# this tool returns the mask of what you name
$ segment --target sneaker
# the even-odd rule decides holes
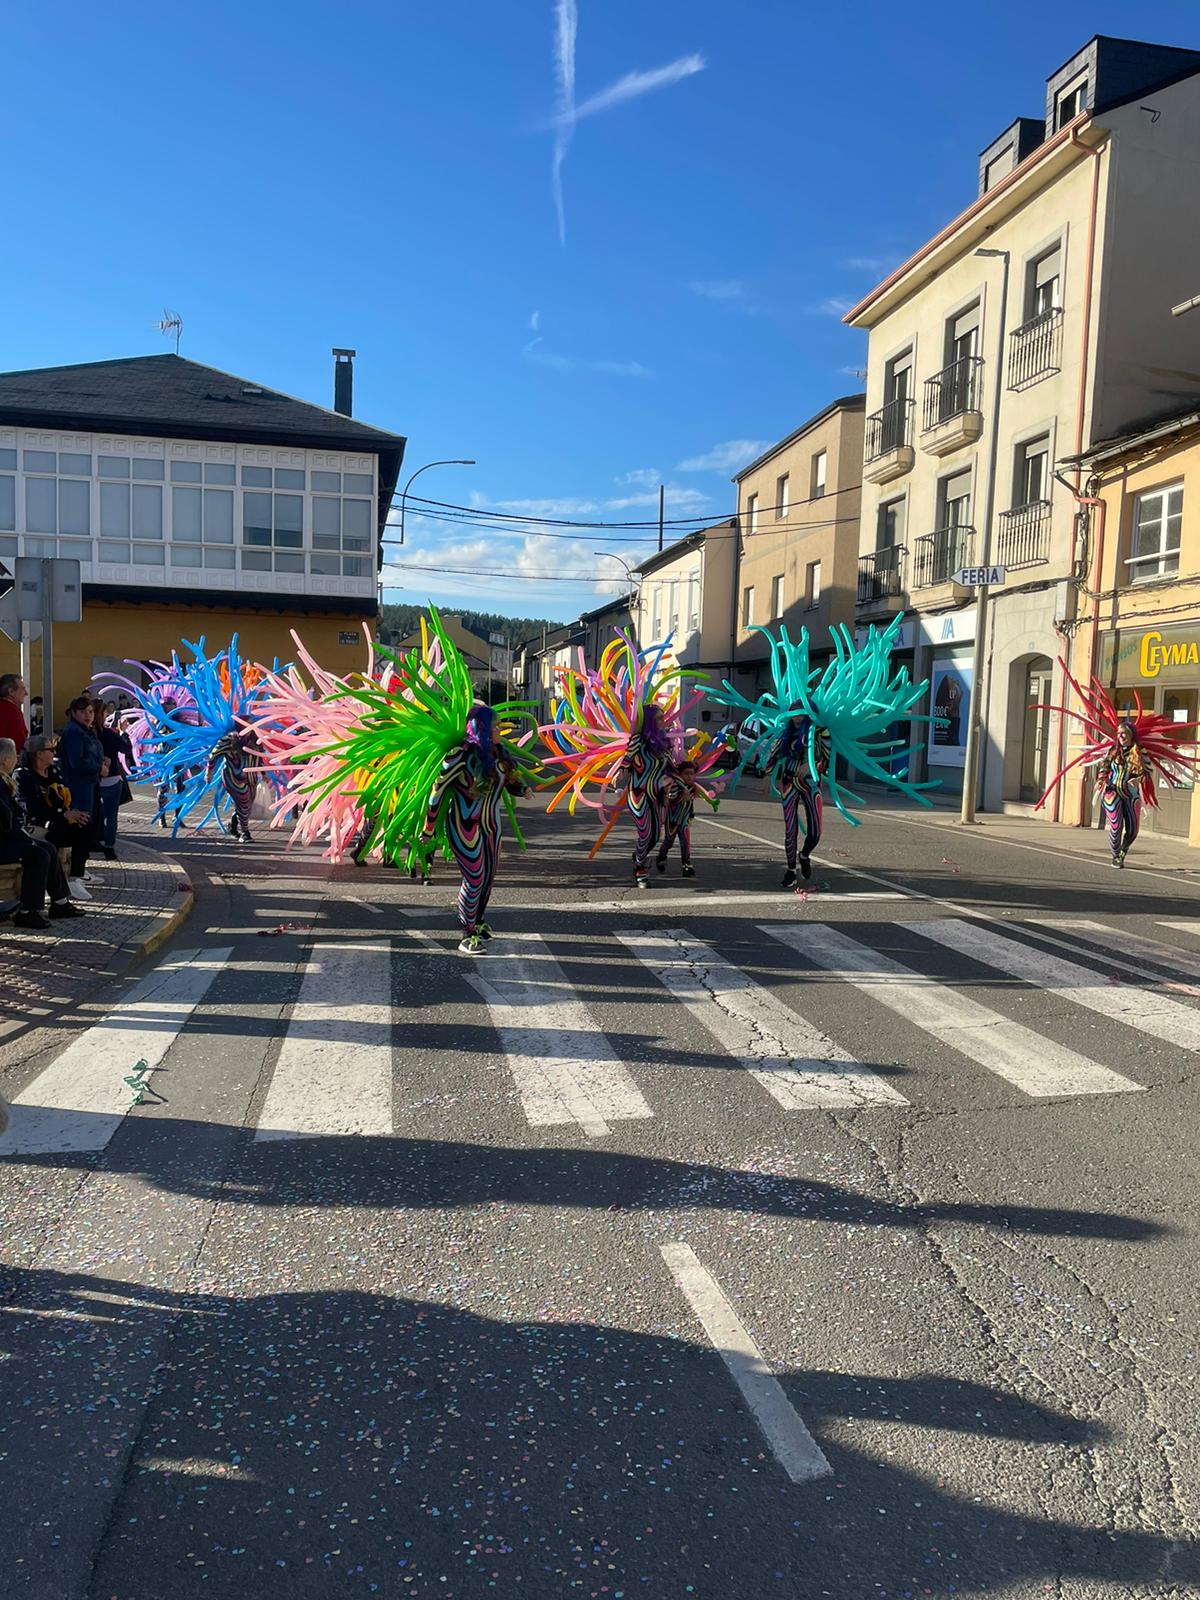
[[[85,902],[92,900],[92,896],[85,886],[85,880],[76,878],[70,878],[68,884],[70,895],[73,900]]]
[[[664,873],[666,869],[666,858],[660,856],[655,858],[655,864],[659,873]]]
[[[690,863],[686,863],[681,867],[682,876],[686,878],[693,878],[696,874],[695,868]]]
[[[635,887],[640,890],[648,890],[649,886],[649,879],[643,874],[635,875]]]
[[[88,914],[69,900],[52,903],[48,913],[51,919],[78,918]]]
[[[1119,868],[1123,868],[1125,863],[1126,855],[1126,851],[1121,851],[1114,859],[1113,865]]]
[[[476,925],[476,932],[477,936],[485,941],[490,941],[493,936],[493,932],[488,924],[484,922],[481,922]]]
[[[812,869],[810,857],[802,856],[799,863],[801,876],[806,881],[810,880],[812,875]]]
[[[89,871],[85,869],[80,880],[84,885],[94,885],[97,881],[96,877]]]
[[[781,886],[785,889],[794,887],[797,882],[797,874],[796,869],[792,867],[788,867],[783,877]]]
[[[50,926],[49,919],[39,911],[23,909],[16,911],[11,920],[16,927],[32,930],[45,930]]]
[[[241,844],[245,845],[253,842],[252,837],[243,825],[238,837]]]
[[[105,860],[110,861],[114,861],[118,859],[118,855],[116,849],[111,847],[104,847],[103,852]]]
[[[485,952],[485,943],[478,933],[463,936],[457,947],[459,952],[470,955],[479,955]]]

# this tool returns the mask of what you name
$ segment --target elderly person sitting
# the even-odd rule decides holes
[[[42,910],[47,889],[51,897],[50,917],[55,918],[77,917],[85,913],[71,903],[56,849],[46,841],[34,839],[25,826],[24,812],[13,780],[17,751],[13,740],[0,737],[0,864],[20,864],[22,871],[20,909],[14,914],[13,921],[19,927],[36,930],[46,929],[50,925]]]
[[[21,755],[16,776],[17,793],[24,810],[26,825],[36,838],[43,838],[56,848],[69,847],[71,854],[68,880],[72,899],[85,900],[92,898],[83,882],[92,835],[92,816],[72,805],[72,793],[65,785],[56,763],[56,741],[52,735],[43,734],[31,736]]]

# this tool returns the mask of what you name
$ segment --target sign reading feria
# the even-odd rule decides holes
[[[952,583],[963,587],[1000,586],[1006,583],[1006,567],[999,565],[961,567],[952,574]]]

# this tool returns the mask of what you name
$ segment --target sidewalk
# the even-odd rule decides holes
[[[165,855],[122,840],[119,862],[91,861],[88,868],[95,879],[87,917],[54,923],[45,933],[31,933],[0,922],[0,1045],[81,999],[161,945],[180,926],[192,909],[193,893],[185,870]]]

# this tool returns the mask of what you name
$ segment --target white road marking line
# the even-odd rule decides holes
[[[1200,919],[1191,919],[1169,920],[1158,919],[1158,925],[1183,932],[1193,937],[1200,937]]]
[[[1030,919],[1034,925],[1076,932],[1088,942],[1108,947],[1104,954],[1109,964],[1128,970],[1134,970],[1141,976],[1164,983],[1180,992],[1200,998],[1200,990],[1188,984],[1171,982],[1145,967],[1130,968],[1129,964],[1121,960],[1121,954],[1141,955],[1144,959],[1154,961],[1200,979],[1200,958],[1176,946],[1124,930],[1115,930],[1100,922],[1086,919],[1038,918]]]
[[[348,895],[343,898],[376,916],[384,916],[383,908],[357,895]]]
[[[492,954],[468,975],[468,981],[485,1001],[530,1126],[550,1126],[575,1123],[592,1138],[609,1134],[611,1121],[651,1118],[653,1113],[622,1061],[613,1056],[607,1039],[540,938],[526,935],[517,951]]]
[[[1200,1049],[1200,1013],[1141,984],[1113,984],[1103,973],[1031,947],[1022,945],[975,925],[948,919],[934,919],[924,922],[901,924],[911,933],[933,940],[1034,986],[1059,995],[1104,1016],[1175,1045],[1194,1050]]]
[[[103,1151],[136,1097],[126,1080],[142,1060],[150,1070],[159,1065],[232,953],[232,947],[178,951],[147,976],[100,1021],[87,1028],[14,1099],[12,1123],[0,1140],[0,1155]]]
[[[256,1142],[340,1135],[389,1135],[392,1130],[392,1006],[390,942],[343,944],[316,941],[279,1053],[254,1138]]]
[[[917,972],[826,925],[763,925],[762,931],[794,949],[814,963],[895,1012],[925,1032],[1034,1097],[1113,1093],[1139,1090],[1140,1085],[984,1007],[947,984]],[[901,925],[917,933],[936,923],[909,923]],[[975,924],[952,923],[946,926],[976,932]]]
[[[710,948],[678,928],[657,933],[626,931],[615,935],[786,1111],[908,1105],[908,1101],[875,1073],[847,1053],[757,981]]]
[[[801,902],[799,896],[790,891],[777,890],[762,892],[702,892],[663,894],[656,891],[620,901],[591,902],[581,903],[581,909],[591,912],[623,912],[640,914],[682,906],[709,913],[716,912],[727,906],[737,904],[774,904],[780,911],[802,903],[811,911],[813,901]],[[906,898],[899,890],[873,892],[835,892],[836,903],[898,900]]]
[[[675,1242],[660,1245],[660,1252],[673,1277],[738,1388],[779,1463],[793,1483],[800,1484],[832,1474],[831,1466],[767,1365],[759,1349],[714,1278],[685,1243]]]

